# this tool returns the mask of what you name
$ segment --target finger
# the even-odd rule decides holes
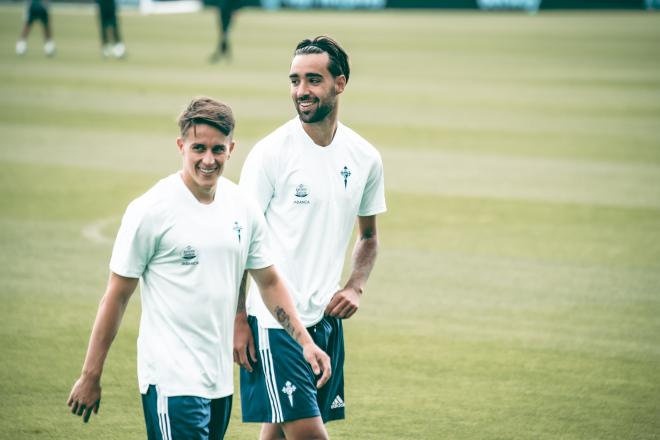
[[[100,398],[96,403],[94,407],[94,413],[98,414],[100,407]]]
[[[331,311],[335,308],[337,304],[340,300],[340,297],[336,295],[334,296],[333,296],[331,300],[328,304],[325,310],[325,314],[331,314]]]
[[[321,373],[321,369],[318,362],[316,353],[311,359],[309,362],[311,367],[314,374],[314,375],[318,375]]]
[[[74,400],[73,405],[71,405],[71,411],[73,414],[77,413],[78,407],[78,402]]]
[[[331,310],[330,315],[334,317],[341,318],[343,317],[342,313],[346,307],[350,307],[350,303],[346,303],[342,302],[338,304]]]
[[[83,414],[83,422],[86,423],[88,422],[94,409],[94,407],[89,407],[91,408],[87,408],[87,409]]]
[[[322,375],[317,382],[317,388],[320,388],[324,386],[330,378],[331,376],[331,368],[329,362],[329,360],[324,358],[322,362],[323,362],[323,373]]]
[[[73,394],[72,392],[67,401],[67,406],[71,407],[72,404],[74,400],[72,396],[73,396]]]
[[[257,361],[256,350],[254,341],[253,337],[250,337],[248,343],[248,348],[250,356],[253,362],[256,363]]]
[[[85,410],[86,409],[86,405],[85,404],[81,404],[78,409],[77,413],[75,413],[79,416],[81,416]]]
[[[249,372],[253,371],[252,367],[248,359],[247,355],[247,351],[243,349],[243,350],[240,351],[240,365],[244,368]]]
[[[357,312],[358,308],[356,308],[358,307],[354,308],[348,313],[346,315],[344,319],[348,319],[350,318]]]

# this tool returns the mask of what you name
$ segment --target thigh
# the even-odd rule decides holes
[[[328,436],[326,429],[321,418],[322,417],[310,418],[300,419],[282,424],[282,429],[284,432],[287,440],[304,440],[308,439],[321,440],[327,440]]]

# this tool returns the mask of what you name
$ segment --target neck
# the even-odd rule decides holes
[[[302,122],[303,129],[313,141],[317,145],[324,147],[330,145],[335,135],[337,129],[338,121],[336,110],[321,121],[313,123],[308,123]]]
[[[198,201],[203,204],[210,204],[213,202],[216,192],[217,184],[212,187],[208,188],[201,187],[194,182],[189,176],[182,172],[180,175],[184,183],[187,188]]]

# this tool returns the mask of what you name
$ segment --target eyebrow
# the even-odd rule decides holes
[[[306,73],[304,76],[307,78],[323,78],[323,75],[318,73]],[[289,78],[294,79],[294,78],[298,78],[301,76],[300,75],[296,73],[293,73],[289,75]]]

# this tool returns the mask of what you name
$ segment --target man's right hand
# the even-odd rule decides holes
[[[86,377],[83,374],[75,383],[68,398],[67,405],[71,408],[71,412],[75,415],[83,417],[83,421],[87,424],[93,412],[97,414],[100,406],[101,392],[100,380],[92,378]]]
[[[234,362],[245,369],[249,372],[253,372],[252,364],[257,362],[256,352],[253,335],[247,321],[247,317],[244,313],[236,315],[234,327],[234,345],[233,354]]]

